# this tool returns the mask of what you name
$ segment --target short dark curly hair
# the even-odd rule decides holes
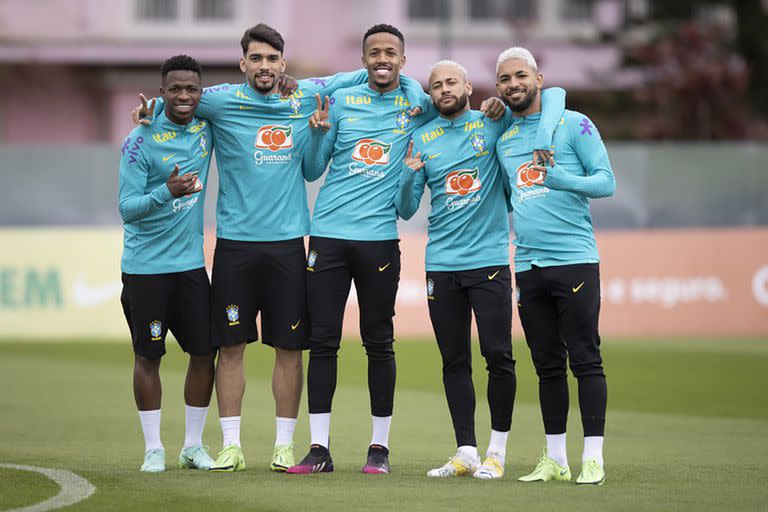
[[[260,23],[246,30],[241,40],[241,46],[244,56],[248,51],[249,46],[252,41],[265,43],[271,46],[277,50],[282,54],[284,50],[284,40],[280,33],[270,26],[263,23]]]
[[[403,34],[395,27],[391,25],[387,24],[376,24],[370,28],[366,31],[363,37],[362,43],[364,48],[367,38],[372,35],[378,33],[389,33],[394,35],[400,40],[404,50],[405,45],[404,38]]]
[[[171,57],[164,62],[161,67],[162,78],[164,82],[169,71],[182,70],[187,70],[195,72],[198,76],[202,76],[202,67],[196,59],[186,55],[178,55]]]

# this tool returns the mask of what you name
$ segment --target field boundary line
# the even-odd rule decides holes
[[[66,507],[86,499],[95,493],[96,487],[84,478],[70,471],[58,469],[24,465],[10,464],[0,463],[0,468],[6,468],[39,473],[56,482],[61,488],[58,494],[42,502],[28,506],[6,510],[5,512],[43,512],[60,508]]]

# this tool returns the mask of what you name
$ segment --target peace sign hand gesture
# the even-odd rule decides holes
[[[320,94],[316,94],[317,108],[313,113],[309,120],[309,124],[312,129],[322,128],[326,132],[331,126],[328,121],[329,117],[330,100],[328,96],[325,97],[324,106],[321,100]]]
[[[154,97],[148,105],[146,97],[140,93],[139,96],[141,100],[141,106],[135,108],[132,112],[132,117],[134,124],[139,124],[150,125],[152,120],[146,118],[154,115],[156,99]]]
[[[426,166],[425,162],[421,158],[421,154],[420,150],[415,156],[412,156],[413,144],[413,140],[411,140],[408,147],[404,162],[409,168],[415,172],[417,172]]]

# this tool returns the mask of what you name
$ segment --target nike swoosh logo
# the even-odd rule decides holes
[[[501,269],[498,270],[492,274],[488,275],[488,280],[493,280],[499,273]]]
[[[442,152],[438,152],[440,153],[433,154],[428,156],[428,159],[432,159],[437,157],[438,156],[442,154]]]
[[[298,326],[300,324],[300,320],[295,323],[296,324],[291,324],[291,330],[295,330]]]
[[[573,293],[577,293],[582,287],[584,284],[584,282],[580,282],[582,283],[577,286],[572,288]]]
[[[86,307],[93,307],[101,305],[105,303],[114,301],[120,294],[122,289],[122,285],[119,281],[109,282],[95,286],[88,285],[83,276],[78,276],[75,281],[73,292],[73,299],[76,305]]]
[[[176,155],[174,154],[173,154],[166,156],[162,157],[163,162],[167,161],[168,160],[174,156]]]
[[[360,118],[358,117],[348,117],[347,120],[349,122],[354,122],[360,120]]]
[[[383,272],[385,270],[389,267],[391,262],[388,262],[387,264],[382,267],[378,267],[379,272]]]
[[[561,470],[560,472],[560,476],[565,476],[567,474],[567,470]]]

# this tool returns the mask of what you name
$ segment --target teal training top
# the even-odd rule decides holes
[[[128,274],[156,274],[186,271],[204,266],[203,241],[205,192],[213,147],[213,139],[210,123],[197,117],[185,125],[173,124],[162,111],[150,126],[137,126],[123,142],[119,174],[119,210],[124,223],[124,243],[121,270]],[[199,171],[199,180],[204,188],[200,192],[174,199],[165,183],[178,163],[180,175]]]
[[[365,69],[321,78],[311,78],[298,81],[298,89],[288,98],[281,98],[279,94],[262,95],[247,84],[223,84],[205,88],[196,113],[199,117],[210,120],[217,143],[216,160],[219,173],[219,189],[217,207],[217,237],[242,241],[278,241],[301,237],[309,234],[309,213],[301,161],[309,144],[309,132],[308,119],[316,108],[315,94],[330,95],[337,89],[367,82],[368,74]],[[422,93],[419,83],[411,82],[418,92]]]
[[[556,167],[547,166],[546,180],[538,172],[527,169],[531,164],[532,141],[539,125],[541,113],[514,119],[513,123],[497,141],[497,153],[509,180],[512,196],[513,219],[516,238],[515,267],[516,272],[530,270],[533,265],[541,267],[583,263],[595,263],[599,260],[587,198],[609,197],[615,190],[615,180],[606,149],[596,128],[589,118],[578,112],[566,110],[554,134],[551,147],[555,152]]]
[[[394,197],[398,187],[403,161],[411,133],[435,117],[427,113],[413,117],[408,113],[415,106],[421,106],[422,110],[429,110],[428,97],[419,86],[418,96],[406,93],[401,86],[384,94],[374,90],[366,83],[355,87],[338,90],[332,97],[329,119],[331,127],[327,133],[320,130],[312,130],[313,143],[310,148],[313,158],[304,159],[307,179],[318,179],[331,161],[325,181],[320,190],[312,218],[311,235],[349,240],[368,241],[397,239],[397,214],[394,204]],[[419,98],[419,103],[413,106],[407,98]]]
[[[401,217],[408,219],[417,211],[425,185],[430,188],[431,202],[425,263],[426,271],[455,271],[505,265],[509,265],[509,232],[506,176],[496,157],[496,141],[514,119],[508,109],[503,119],[495,121],[485,118],[482,112],[471,110],[452,120],[440,116],[413,133],[413,156],[420,152],[426,167],[416,172],[404,164],[399,189],[394,202]],[[559,88],[550,88],[542,92],[543,114],[548,121],[541,125],[550,136],[540,147],[549,147],[551,135],[563,114],[565,91]]]

